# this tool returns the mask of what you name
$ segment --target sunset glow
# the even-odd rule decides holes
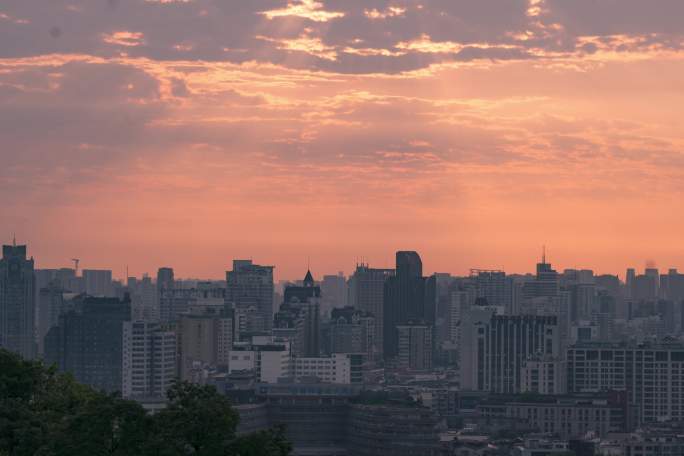
[[[351,269],[362,259],[377,267],[392,266],[396,249],[420,250],[426,271],[464,273],[469,267],[500,268],[513,272],[531,271],[544,243],[556,268],[588,266],[623,275],[624,268],[653,262],[663,269],[684,266],[684,109],[684,32],[681,24],[684,2],[606,1],[580,0],[384,1],[319,0],[189,1],[132,0],[39,2],[11,0],[0,3],[0,157],[0,223],[2,239],[28,242],[41,267],[68,266],[70,258],[81,258],[83,266],[113,268],[115,275],[153,273],[162,265],[175,266],[178,277],[222,277],[233,258],[252,257],[261,264],[275,264],[278,278],[300,277],[309,259],[316,275]]]

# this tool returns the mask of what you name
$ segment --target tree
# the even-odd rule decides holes
[[[154,416],[154,432],[159,438],[157,450],[164,454],[184,454],[202,456],[210,456],[226,454],[229,445],[235,438],[235,431],[240,416],[232,409],[230,402],[226,397],[219,394],[214,387],[194,385],[186,382],[176,382],[168,392],[169,405]]]
[[[238,437],[235,431],[240,418],[227,399],[211,387],[178,382],[169,390],[169,407],[151,416],[136,402],[124,400],[117,395],[109,395],[79,384],[69,375],[61,374],[39,362],[26,361],[14,354],[0,349],[0,456],[284,456],[289,455],[291,448],[281,428]]]

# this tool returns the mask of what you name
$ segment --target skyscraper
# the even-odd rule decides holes
[[[123,340],[122,397],[127,398],[145,399],[150,398],[165,399],[167,391],[171,386],[176,377],[177,367],[177,356],[176,334],[163,327],[158,323],[141,321],[135,322],[128,321],[123,323]]]
[[[474,390],[508,394],[521,392],[522,370],[524,361],[531,357],[540,356],[555,359],[561,357],[560,338],[556,316],[501,316],[489,314],[475,309],[465,323],[467,327],[463,328],[462,346],[461,385],[462,390]]]
[[[398,337],[397,326],[411,324],[423,324],[434,325],[434,308],[435,304],[434,287],[426,287],[426,280],[422,275],[422,262],[417,252],[411,251],[398,251],[396,255],[396,275],[387,279],[385,283],[383,305],[383,335],[384,359],[396,358],[398,354]],[[426,290],[433,290],[429,299],[426,294]]]
[[[394,269],[381,269],[371,268],[366,264],[358,264],[354,273],[349,281],[349,298],[348,302],[350,306],[361,311],[370,313],[374,318],[375,332],[377,352],[374,356],[378,357],[382,356],[383,346],[383,309],[384,289],[385,281],[396,274]]]
[[[23,245],[18,246],[15,244],[3,246],[3,256],[0,262],[0,347],[17,353],[28,359],[35,357],[36,347],[34,336],[35,314],[35,287],[34,264],[33,258],[27,260],[27,247]]]
[[[175,286],[175,279],[174,270],[169,267],[163,267],[158,269],[157,276],[157,289],[173,289]]]
[[[273,297],[274,293],[273,276],[273,266],[264,266],[253,264],[251,260],[233,260],[233,271],[226,271],[227,289],[226,302],[231,303],[239,314],[246,315],[248,319],[247,326],[248,330],[256,332],[271,330],[273,319]]]
[[[122,391],[123,337],[123,322],[130,321],[131,305],[129,296],[124,299],[83,296],[74,298],[73,308],[59,317],[59,325],[51,328],[45,338],[45,358],[47,364],[54,364],[63,372],[70,372],[77,381],[108,392]]]

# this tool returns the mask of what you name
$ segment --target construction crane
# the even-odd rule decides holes
[[[74,264],[75,271],[75,275],[78,275],[78,271],[80,259],[74,258],[71,259],[71,260]]]

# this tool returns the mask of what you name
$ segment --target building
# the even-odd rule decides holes
[[[167,267],[162,267],[158,269],[157,276],[156,285],[159,290],[166,289],[171,289],[175,288],[175,277],[173,268]]]
[[[377,341],[375,333],[375,318],[369,313],[357,310],[351,307],[345,307],[343,308],[337,308],[332,310],[329,331],[329,343],[330,353],[355,353],[364,354],[366,361],[373,361],[377,351]]]
[[[260,383],[277,383],[282,379],[289,379],[294,377],[294,364],[291,349],[291,343],[287,340],[269,336],[254,337],[250,344],[235,346],[229,355],[228,369],[230,373],[237,372],[252,372],[254,379]]]
[[[646,423],[667,420],[684,421],[684,344],[674,342],[657,344],[621,344],[605,342],[578,344],[569,348],[567,356],[568,392],[596,392],[614,390],[627,390],[629,402],[636,406],[640,421]]]
[[[441,455],[437,426],[439,421],[432,410],[412,403],[391,402],[375,404],[356,403],[351,405],[348,421],[347,431],[349,454],[359,456],[434,456]]]
[[[433,327],[425,325],[401,325],[397,326],[398,340],[398,361],[397,365],[400,369],[415,370],[428,370],[432,368],[433,342]]]
[[[66,303],[65,296],[72,299],[75,295],[66,293],[57,281],[52,281],[47,286],[43,287],[39,290],[36,318],[36,323],[37,351],[40,358],[44,357],[44,339],[50,329],[59,324],[59,317],[66,309]]]
[[[217,308],[222,308],[225,304],[226,289],[218,286],[210,282],[201,282],[194,284],[190,287],[183,287],[176,281],[176,288],[163,288],[159,289],[160,294],[159,298],[160,304],[160,321],[164,323],[177,322],[180,315],[188,312],[193,308],[210,306]]]
[[[177,324],[179,352],[179,367],[181,380],[190,381],[196,380],[195,372],[205,366],[228,366],[230,353],[233,346],[234,334],[233,330],[234,324],[234,314],[231,309],[225,308],[208,307],[194,310],[181,315]]]
[[[500,307],[507,309],[511,307],[512,293],[511,283],[507,279],[504,271],[496,270],[485,270],[473,269],[470,276],[474,278],[476,288],[477,298],[485,299],[488,305]]]
[[[684,436],[673,431],[665,432],[658,430],[647,430],[649,429],[625,435],[619,435],[601,442],[599,454],[607,456],[672,456],[684,454]]]
[[[431,410],[412,401],[377,399],[366,400],[360,396],[360,386],[313,383],[258,384],[257,397],[264,401],[270,426],[284,425],[286,437],[293,445],[293,455],[416,456],[436,456],[440,454],[437,416]]]
[[[541,263],[536,264],[536,275],[533,281],[526,282],[523,286],[523,296],[525,299],[542,297],[553,297],[558,295],[560,290],[560,282],[558,273],[552,268],[551,264],[546,262],[546,257],[544,253]]]
[[[159,300],[157,296],[158,288],[152,282],[151,278],[146,273],[140,281],[134,277],[129,277],[127,283],[127,288],[131,297],[132,305],[132,319],[136,321],[159,321],[160,317]]]
[[[613,392],[609,394],[590,395],[530,397],[520,396],[502,396],[494,395],[478,405],[476,409],[477,414],[485,418],[506,418],[527,424],[540,433],[557,435],[564,439],[583,437],[589,432],[593,432],[598,436],[605,436],[611,433],[626,432],[631,430],[627,398],[624,392]]]
[[[27,259],[27,246],[14,244],[3,246],[3,255],[0,261],[0,347],[18,354],[27,359],[35,358],[36,346],[34,335],[35,317],[35,286],[34,263],[33,258]]]
[[[390,269],[381,269],[371,268],[366,264],[358,264],[354,273],[350,278],[348,287],[349,297],[348,302],[349,306],[368,313],[374,316],[375,320],[375,326],[376,350],[374,354],[375,359],[382,357],[383,341],[383,305],[385,281],[390,277],[394,276],[396,270]]]
[[[327,318],[333,309],[346,307],[348,299],[347,281],[342,272],[341,272],[336,275],[324,275],[320,285],[322,298],[321,307],[321,314]]]
[[[343,455],[354,454],[347,451],[349,444],[349,433],[348,426],[350,411],[350,402],[358,396],[360,387],[356,385],[342,385],[315,383],[281,383],[277,384],[260,384],[257,388],[257,396],[266,403],[270,426],[284,425],[286,438],[293,444],[293,456],[302,455]]]
[[[112,270],[94,270],[86,269],[82,272],[85,288],[85,293],[91,296],[100,297],[113,297],[112,274]]]
[[[396,359],[399,351],[398,326],[410,324],[415,325],[419,324],[433,326],[435,322],[436,288],[436,281],[433,276],[429,281],[422,276],[422,262],[418,253],[411,251],[398,251],[396,255],[396,275],[388,278],[385,283],[383,306],[383,352],[385,360]]]
[[[461,350],[461,388],[465,390],[486,391],[510,394],[519,393],[522,389],[522,369],[524,361],[533,356],[542,356],[556,358],[560,357],[560,339],[556,316],[504,316],[494,315],[492,311],[471,310],[470,315],[463,332]]]
[[[292,342],[293,355],[300,357],[317,357],[321,354],[320,333],[320,306],[321,292],[320,287],[316,286],[311,272],[307,271],[302,286],[294,285],[287,286],[284,291],[284,301],[275,317],[273,334],[289,338]]]
[[[177,377],[177,355],[176,334],[158,323],[139,321],[134,322],[125,321],[123,327],[122,397],[127,398],[148,400],[152,398],[165,399],[167,392]]]
[[[226,294],[226,302],[232,304],[241,315],[250,315],[245,323],[245,332],[262,332],[271,330],[273,319],[273,299],[274,295],[273,272],[274,266],[262,266],[254,264],[251,260],[233,260],[233,270],[226,272],[227,289]]]
[[[544,395],[560,395],[567,393],[566,378],[566,363],[561,359],[546,356],[533,356],[524,361],[521,372],[521,392],[526,392]]]
[[[362,355],[346,354],[339,353],[328,357],[306,358],[294,358],[294,378],[302,380],[307,379],[316,379],[323,383],[344,384],[363,383],[362,366]]]
[[[122,300],[115,298],[92,297],[85,295],[79,295],[73,299],[69,311],[60,315],[58,325],[50,329],[45,338],[45,360],[48,365],[55,364],[61,372],[71,373],[77,381],[97,389],[112,392],[122,391],[123,366],[123,323],[130,321],[131,303],[129,297]]]

